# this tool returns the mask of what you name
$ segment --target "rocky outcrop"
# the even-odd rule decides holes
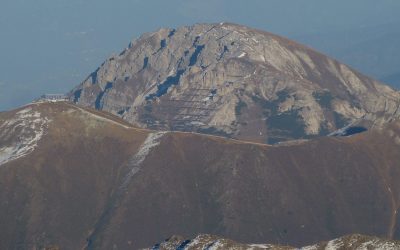
[[[399,93],[388,87],[355,71],[348,67],[311,49],[281,37],[265,32],[234,24],[221,23],[219,24],[202,24],[174,29],[162,29],[156,32],[145,34],[135,40],[121,53],[108,59],[81,84],[69,94],[71,100],[81,105],[111,112],[138,126],[155,129],[189,131],[222,135],[240,139],[272,143],[281,141],[325,135],[361,119],[366,126],[378,126],[399,115]]]
[[[396,250],[400,249],[400,241],[393,240],[382,238],[356,234],[354,235],[350,235],[342,237],[329,241],[323,242],[313,245],[300,248],[303,250],[338,250],[342,249],[351,250],[365,250],[369,249],[390,250]]]
[[[173,236],[160,243],[155,244],[152,248],[141,249],[144,250],[174,250],[178,249],[187,250],[221,250],[225,249],[236,250],[294,250],[295,248],[287,246],[281,246],[269,244],[245,244],[239,243],[229,239],[225,239],[217,236],[203,234],[199,235],[193,239],[186,239],[181,236]]]
[[[314,245],[296,248],[288,246],[281,246],[269,244],[244,244],[212,235],[199,235],[193,239],[185,239],[180,236],[173,236],[164,241],[153,246],[151,249],[164,250],[174,250],[178,249],[191,250],[221,250],[225,249],[238,250],[339,250],[343,249],[350,250],[365,250],[369,249],[392,250],[400,249],[400,242],[381,238],[355,234],[338,238],[330,241],[318,243]]]

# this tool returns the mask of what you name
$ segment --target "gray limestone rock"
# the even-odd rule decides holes
[[[345,65],[304,46],[284,38],[265,32],[234,24],[221,23],[219,24],[201,24],[175,29],[161,29],[157,32],[147,33],[130,43],[128,47],[119,54],[108,59],[82,83],[70,92],[70,99],[80,105],[94,107],[120,116],[134,125],[151,129],[188,131],[221,135],[244,140],[273,143],[296,139],[305,139],[322,135],[327,135],[341,128],[361,120],[369,126],[378,126],[399,116],[400,93],[391,88],[361,74]]]

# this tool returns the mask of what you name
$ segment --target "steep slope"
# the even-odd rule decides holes
[[[155,129],[193,131],[268,143],[325,135],[360,119],[367,120],[366,126],[377,126],[399,115],[398,107],[400,94],[392,89],[358,73],[348,67],[313,50],[281,37],[272,34],[233,24],[222,23],[220,24],[202,24],[176,29],[162,29],[156,32],[145,34],[130,44],[122,53],[107,60],[81,84],[70,93],[71,100],[81,105],[111,112],[138,126]]]
[[[300,249],[288,246],[282,246],[267,244],[246,244],[238,243],[228,239],[224,239],[216,236],[208,235],[198,235],[196,238],[189,240],[179,236],[174,236],[161,243],[155,245],[150,249],[169,250],[174,250],[178,249],[187,250],[201,250],[205,249],[214,250],[221,250],[225,249],[236,250],[259,250],[263,249],[268,250],[293,250]],[[342,249],[351,250],[365,250],[369,249],[392,250],[400,249],[400,242],[398,241],[383,239],[375,237],[360,235],[350,235],[342,237],[327,242],[323,242],[309,246],[301,247],[300,250],[338,250]]]
[[[329,137],[277,146],[271,146],[191,133],[171,132],[156,132],[133,128],[123,121],[109,114],[61,102],[32,104],[17,110],[0,114],[0,243],[0,249],[37,248],[52,245],[65,249],[135,249],[149,246],[176,233],[190,239],[201,233],[211,233],[243,242],[281,244],[302,246],[352,233],[360,233],[400,239],[398,211],[400,204],[400,166],[400,123],[392,122],[382,130],[373,130],[349,137]]]

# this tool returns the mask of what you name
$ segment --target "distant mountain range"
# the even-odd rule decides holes
[[[146,34],[134,41],[119,55],[110,58],[81,84],[70,93],[70,99],[77,104],[110,112],[140,127],[165,130],[189,131],[212,134],[266,143],[273,143],[296,139],[304,139],[327,135],[347,125],[362,121],[366,124],[378,125],[399,116],[399,92],[361,74],[342,64],[311,49],[279,36],[235,24],[223,23],[219,24],[202,24],[174,29],[162,29],[156,32]]]

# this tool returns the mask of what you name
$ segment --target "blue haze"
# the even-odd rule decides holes
[[[0,110],[7,110],[28,102],[44,93],[66,92],[78,84],[100,65],[103,60],[114,53],[119,53],[134,38],[145,32],[153,31],[161,27],[175,27],[202,22],[214,22],[229,21],[269,31],[300,41],[338,58],[375,77],[380,78],[400,76],[400,63],[396,43],[400,37],[399,29],[400,19],[400,1],[392,0],[245,0],[113,0],[0,0]],[[376,62],[382,61],[384,65],[376,66]],[[378,46],[382,41],[386,42],[385,46]]]

